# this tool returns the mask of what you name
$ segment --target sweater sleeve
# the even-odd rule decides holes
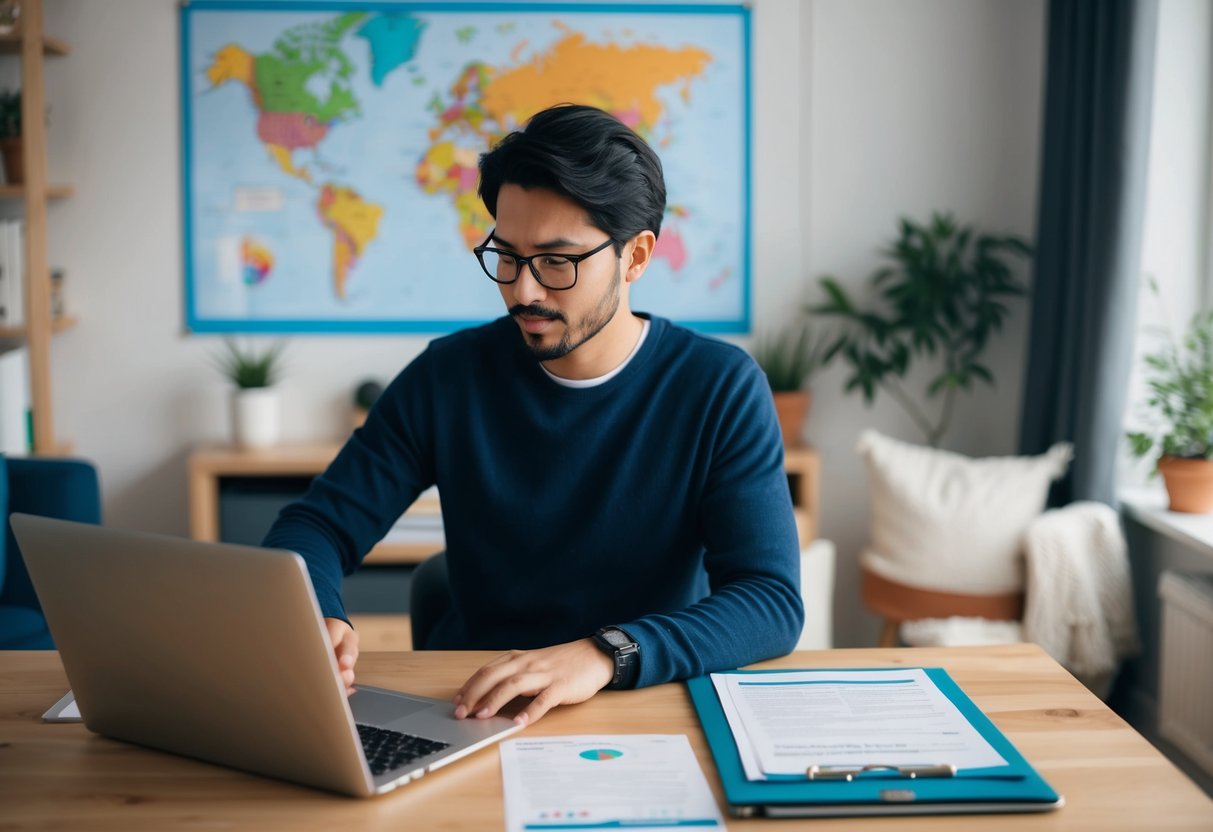
[[[710,596],[682,610],[645,616],[619,625],[639,643],[641,661],[637,687],[694,677],[706,673],[740,666],[791,652],[805,622],[799,575],[799,542],[783,460],[783,446],[773,402],[764,377],[752,362],[746,366],[727,403],[715,438],[707,481],[700,507],[700,526],[705,549],[704,564],[709,578]]]
[[[293,551],[304,557],[323,616],[348,620],[340,594],[342,576],[351,574],[419,494],[434,482],[432,444],[426,440],[432,428],[432,418],[426,407],[425,382],[428,372],[424,354],[402,371],[370,410],[365,424],[356,430],[324,473],[315,479],[304,497],[283,509],[261,545]]]

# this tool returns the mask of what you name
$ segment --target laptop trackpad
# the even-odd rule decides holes
[[[413,714],[429,709],[437,703],[433,700],[420,699],[397,693],[373,689],[358,688],[349,700],[352,712],[356,722],[382,726]]]

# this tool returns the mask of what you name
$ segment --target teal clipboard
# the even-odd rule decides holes
[[[1041,812],[1060,808],[1065,800],[1052,789],[1002,733],[968,697],[942,668],[921,668],[977,730],[1009,764],[995,768],[959,770],[954,777],[909,779],[875,773],[850,780],[747,780],[732,733],[710,677],[704,675],[686,682],[716,765],[731,814],[738,817],[796,817],[1013,812]],[[788,673],[788,669],[776,671],[732,671],[739,674]]]

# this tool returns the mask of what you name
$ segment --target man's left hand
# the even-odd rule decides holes
[[[589,637],[577,641],[529,651],[510,651],[491,661],[471,676],[454,697],[455,717],[461,719],[471,716],[485,718],[495,715],[503,706],[518,696],[534,696],[533,701],[515,717],[515,722],[524,726],[536,721],[552,708],[562,704],[575,704],[588,700],[612,680],[614,672],[613,662]]]

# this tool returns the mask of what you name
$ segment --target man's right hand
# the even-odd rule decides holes
[[[347,696],[354,693],[354,669],[359,653],[358,645],[359,636],[349,624],[340,618],[326,618],[325,622],[334,651],[342,681],[346,688]]]

